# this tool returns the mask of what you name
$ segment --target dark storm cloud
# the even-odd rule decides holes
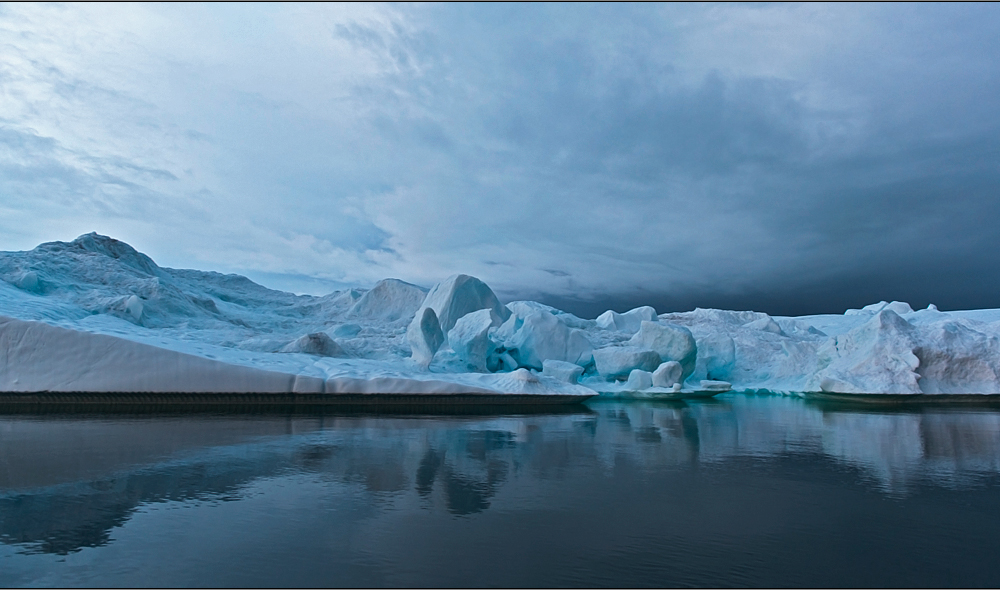
[[[671,55],[618,46],[636,17],[618,12],[580,16],[580,10],[564,10],[570,34],[535,34],[540,12],[552,18],[551,9],[524,9],[454,28],[467,32],[440,54],[479,57],[491,50],[502,57],[464,67],[460,81],[488,79],[496,93],[488,95],[462,123],[511,147],[480,165],[509,170],[509,177],[536,201],[535,218],[520,221],[551,237],[554,227],[585,250],[570,226],[559,227],[557,218],[567,209],[592,210],[598,201],[613,202],[626,214],[658,207],[680,210],[676,219],[656,218],[660,229],[679,237],[622,249],[621,258],[650,257],[670,275],[672,261],[707,279],[708,285],[679,275],[679,289],[657,276],[626,282],[618,292],[586,293],[586,276],[581,287],[585,296],[549,295],[549,300],[591,315],[607,307],[623,308],[657,300],[666,309],[700,306],[752,307],[777,313],[836,311],[886,297],[947,306],[999,306],[996,254],[1000,148],[997,63],[981,60],[981,50],[996,46],[997,13],[968,7],[926,12],[911,7],[875,16],[899,21],[895,30],[885,32],[897,45],[886,49],[877,43],[855,49],[858,88],[847,87],[867,108],[816,109],[800,96],[816,79],[845,77],[841,63],[829,58],[805,79],[728,75],[711,70],[693,85],[679,82]],[[699,218],[725,218],[728,225],[706,236],[684,230]],[[697,252],[705,240],[719,244],[711,256]],[[946,24],[919,38],[939,15]],[[872,85],[870,70],[883,71],[885,78]],[[619,255],[613,245],[601,244],[602,252]],[[643,237],[640,232],[620,236],[625,241]],[[672,188],[677,181],[688,187],[687,194]],[[969,71],[956,80],[955,64]],[[545,292],[527,292],[544,300]]]
[[[362,285],[389,275],[427,285],[457,271],[481,276],[505,298],[535,298],[587,315],[651,302],[661,311],[702,307],[751,308],[774,313],[839,312],[884,298],[955,307],[1000,307],[997,217],[1000,212],[1000,10],[991,5],[552,5],[548,4],[320,8],[135,8],[128,36],[119,35],[115,18],[93,19],[109,29],[92,46],[120,38],[140,52],[104,48],[73,63],[67,40],[87,27],[58,29],[58,15],[8,10],[5,31],[31,26],[51,43],[38,47],[10,34],[4,40],[26,60],[0,69],[11,90],[5,95],[8,204],[22,218],[36,211],[40,226],[69,227],[46,203],[123,179],[109,198],[118,209],[95,208],[105,233],[146,239],[137,247],[169,253],[168,263],[246,272],[285,285]],[[160,201],[156,225],[126,221],[143,199]],[[162,36],[161,20],[182,34],[175,43]],[[180,227],[189,238],[184,245],[166,247]],[[34,209],[23,203],[32,190],[40,196]],[[33,180],[17,177],[16,170],[35,170]],[[116,55],[113,69],[97,65]]]

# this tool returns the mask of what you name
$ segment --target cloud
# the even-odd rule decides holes
[[[318,291],[392,276],[427,285],[457,271],[481,276],[506,298],[533,297],[589,312],[653,300],[671,308],[716,305],[781,312],[836,311],[885,297],[993,307],[995,258],[1000,117],[997,8],[988,5],[932,6],[738,5],[684,6],[236,6],[6,6],[0,14],[0,113],[0,227],[15,249],[96,229],[133,243],[162,263],[252,274],[272,286]]]

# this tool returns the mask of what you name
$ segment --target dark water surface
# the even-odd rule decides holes
[[[20,414],[0,416],[0,586],[1000,586],[1000,410],[967,408],[879,409],[816,404],[798,398],[729,396],[700,403],[594,403],[571,412],[510,415],[191,414],[181,415]]]

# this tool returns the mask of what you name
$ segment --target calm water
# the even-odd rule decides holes
[[[0,415],[0,586],[781,586],[1000,586],[1000,412],[987,409],[860,410],[788,398],[731,396],[700,403],[595,403],[567,413],[462,416],[297,414],[213,415]]]

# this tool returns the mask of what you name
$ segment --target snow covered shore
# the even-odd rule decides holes
[[[942,312],[932,306],[915,312],[904,302],[882,302],[840,315],[773,317],[757,312],[699,309],[690,312],[658,314],[649,306],[622,313],[610,311],[590,321],[530,300],[502,304],[489,287],[474,277],[456,274],[428,290],[392,278],[382,281],[369,290],[352,289],[317,298],[270,290],[241,276],[161,267],[123,242],[89,233],[73,241],[45,243],[29,252],[0,252],[0,392],[164,392],[490,394],[506,393],[575,396],[608,395],[655,398],[718,391],[824,392],[846,394],[1000,394],[1000,309]]]

